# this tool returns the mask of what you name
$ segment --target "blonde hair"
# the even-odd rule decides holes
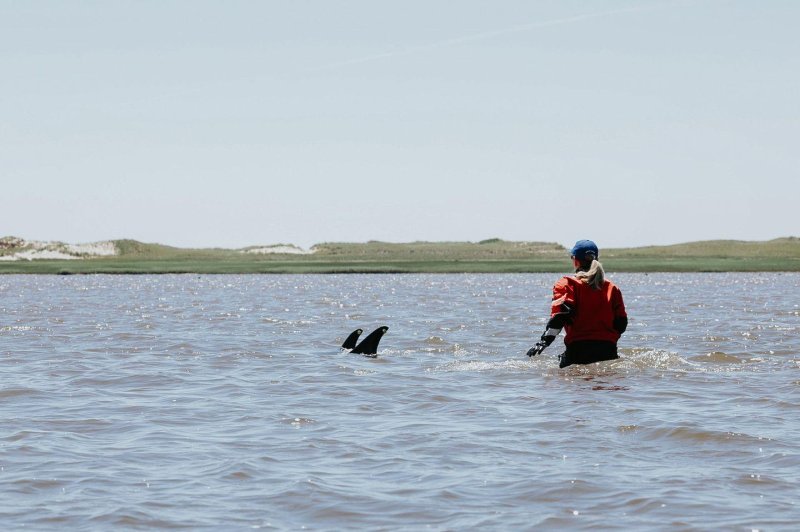
[[[590,285],[594,289],[598,290],[601,289],[604,283],[605,272],[601,263],[595,259],[592,259],[591,264],[583,263],[581,265],[581,269],[577,271],[575,277],[580,280]]]

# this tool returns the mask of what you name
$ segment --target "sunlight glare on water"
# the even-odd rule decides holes
[[[496,275],[0,276],[0,408],[4,429],[0,441],[0,523],[5,528],[104,530],[111,528],[383,529],[678,528],[794,530],[800,516],[800,433],[797,422],[800,403],[800,275],[783,273],[677,274],[610,274],[623,291],[631,322],[620,343],[621,360],[557,369],[560,340],[533,360],[524,355],[544,329],[554,274]],[[375,359],[340,352],[338,345],[357,327],[367,333],[383,324],[389,327]]]

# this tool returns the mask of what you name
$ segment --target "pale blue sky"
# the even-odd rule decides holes
[[[0,174],[2,197],[0,235],[82,242],[124,237],[182,246],[239,246],[285,242],[306,246],[325,241],[479,240],[492,237],[570,243],[580,238],[594,238],[601,247],[672,243],[715,238],[758,240],[800,234],[796,213],[800,184],[800,1],[329,1],[0,1]]]

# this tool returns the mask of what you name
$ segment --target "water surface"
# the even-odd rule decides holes
[[[452,530],[470,528],[672,529],[795,530],[800,519],[800,275],[796,274],[611,274],[624,293],[631,322],[620,343],[622,359],[584,367],[557,368],[558,341],[535,360],[524,355],[544,329],[554,274],[481,275],[93,276],[1,276],[0,283],[0,524],[5,529],[313,529]],[[353,328],[369,330],[389,325],[376,359],[339,353],[338,346]]]

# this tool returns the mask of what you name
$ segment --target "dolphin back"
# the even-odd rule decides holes
[[[356,346],[352,349],[352,353],[368,355],[373,355],[377,354],[377,350],[379,343],[383,336],[388,331],[388,327],[382,326],[372,332]]]
[[[359,328],[354,331],[348,336],[344,342],[341,347],[344,349],[352,349],[356,347],[357,341],[360,335],[362,334],[363,330]]]

